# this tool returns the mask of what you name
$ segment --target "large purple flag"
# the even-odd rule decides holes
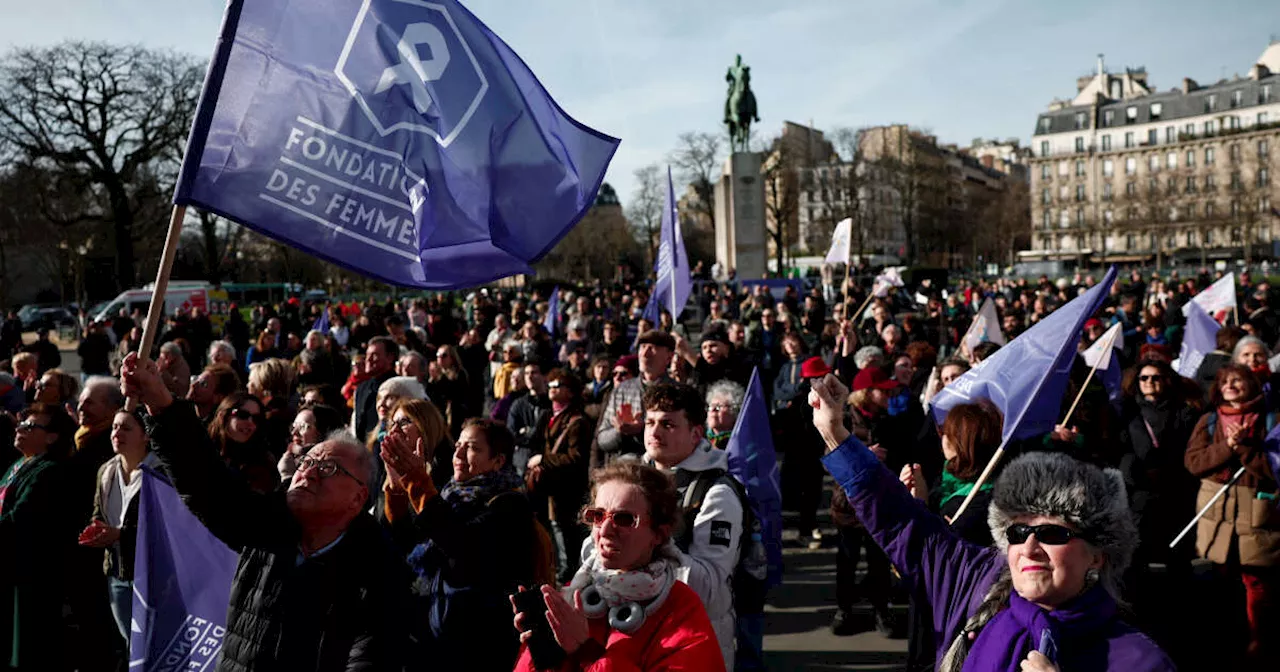
[[[330,330],[329,309],[328,305],[325,305],[322,310],[320,315],[314,322],[312,326],[312,331],[319,331],[327,337]]]
[[[589,211],[619,141],[574,121],[552,99],[522,59],[456,0],[257,0],[230,0],[188,144],[173,203],[210,210],[280,241],[367,276],[400,285],[438,289],[472,286],[519,273],[533,273],[530,265],[548,252]]]
[[[1222,326],[1214,319],[1196,302],[1190,301],[1182,308],[1187,319],[1176,370],[1181,376],[1194,377],[1205,356],[1216,349],[1216,336]]]
[[[643,316],[652,320],[656,327],[661,310],[671,311],[674,324],[687,303],[692,287],[691,275],[679,220],[670,167],[668,167],[668,188],[661,220],[660,244],[654,269],[657,277]]]
[[[754,370],[736,422],[726,446],[728,470],[747,490],[757,520],[761,523],[760,541],[764,546],[768,563],[767,581],[770,586],[780,584],[782,577],[782,526],[781,499],[776,451],[773,444],[767,404],[760,381],[758,370]]]
[[[147,672],[166,670],[211,670],[215,668],[223,645],[229,596],[239,556],[216,538],[191,514],[174,489],[148,468],[144,468],[141,484],[136,548],[129,664],[130,671]]]
[[[940,424],[953,406],[984,398],[990,400],[1004,415],[1002,443],[1044,434],[1051,431],[1056,423],[1084,324],[1101,306],[1118,272],[1113,265],[1101,283],[1057,310],[944,388],[935,396],[932,411],[935,421]]]

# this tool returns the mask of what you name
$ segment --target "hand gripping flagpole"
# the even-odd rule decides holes
[[[165,297],[180,237],[186,205],[175,205],[172,211],[165,243],[159,265],[140,345],[137,353],[139,362],[150,359],[151,350],[155,342],[165,304]],[[136,409],[137,399],[131,397],[126,400],[125,411],[131,413]]]
[[[1241,466],[1232,476],[1213,496],[1205,505],[1169,544],[1169,548],[1174,548],[1191,530],[1207,512],[1226,492],[1231,487],[1239,480],[1245,471],[1245,467]]]

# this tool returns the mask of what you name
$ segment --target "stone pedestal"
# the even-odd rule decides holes
[[[726,159],[721,177],[715,188],[715,241],[717,262],[726,270],[735,269],[737,279],[757,279],[765,276],[767,269],[767,243],[765,218],[764,185],[761,175],[762,154],[736,151]]]

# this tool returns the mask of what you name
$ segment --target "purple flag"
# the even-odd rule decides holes
[[[767,404],[757,370],[754,370],[734,427],[726,446],[729,472],[745,487],[754,509],[755,517],[761,524],[759,543],[764,545],[768,565],[767,582],[771,587],[782,582],[782,528],[781,499],[776,451],[773,444]]]
[[[435,289],[468,287],[516,274],[532,273],[531,264],[543,257],[590,209],[618,142],[573,120],[553,100],[523,61],[457,0],[369,0],[342,2],[327,0],[230,0],[187,146],[173,202],[217,213],[287,244],[364,275],[398,285]]]
[[[1062,399],[1077,352],[1084,322],[1094,314],[1104,301],[1118,271],[1113,265],[1101,283],[1057,310],[935,395],[932,411],[935,421],[940,424],[953,406],[983,398],[989,399],[1004,415],[1002,443],[1051,432],[1058,419]]]
[[[643,316],[652,320],[656,326],[659,322],[659,316],[662,309],[671,312],[674,326],[686,304],[692,288],[691,276],[685,246],[679,224],[679,220],[670,167],[668,167],[668,188],[661,220],[660,244],[654,269],[657,277]]]
[[[319,331],[327,337],[329,334],[330,326],[328,305],[326,305],[322,310],[320,315],[313,324],[312,330]]]
[[[560,288],[558,285],[554,288],[548,303],[548,311],[544,321],[544,327],[549,334],[553,339],[557,334],[557,329],[559,320],[560,304]]]
[[[148,468],[144,468],[140,492],[130,646],[129,669],[140,671],[215,669],[223,644],[230,591],[239,556],[210,533],[187,508],[173,488]]]
[[[1194,377],[1205,356],[1216,349],[1216,337],[1221,325],[1208,314],[1200,305],[1190,300],[1183,309],[1186,317],[1186,324],[1178,360],[1177,372],[1184,377]]]

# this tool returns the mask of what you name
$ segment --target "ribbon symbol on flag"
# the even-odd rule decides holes
[[[434,103],[424,83],[437,80],[442,76],[450,61],[450,55],[445,38],[439,29],[429,23],[416,23],[407,26],[397,46],[397,51],[401,58],[400,63],[385,69],[373,93],[382,93],[394,85],[403,84],[410,86],[415,108],[424,115]],[[429,46],[432,58],[423,62],[416,50],[421,45]]]

